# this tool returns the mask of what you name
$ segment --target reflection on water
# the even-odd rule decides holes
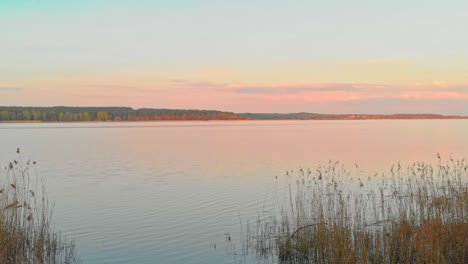
[[[466,158],[468,154],[468,122],[464,120],[375,120],[371,121],[284,121],[182,122],[33,124],[0,124],[0,166],[16,157],[16,147],[23,149],[22,160],[37,160],[37,174],[46,179],[51,201],[55,201],[54,214],[57,228],[69,237],[76,239],[80,254],[86,263],[239,263],[241,258],[232,254],[241,251],[241,223],[276,211],[272,199],[277,185],[275,176],[284,177],[287,169],[313,168],[330,160],[339,160],[352,169],[357,162],[361,174],[372,174],[377,171],[388,171],[394,162],[405,164],[419,160],[435,163],[437,151],[444,157]],[[244,262],[258,263],[252,257]]]

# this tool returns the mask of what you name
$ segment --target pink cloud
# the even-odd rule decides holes
[[[371,109],[367,111],[378,113],[383,107],[380,102],[386,102],[385,109],[395,108],[395,112],[405,111],[401,106],[408,108],[427,109],[436,104],[438,109],[452,109],[451,105],[458,105],[461,113],[468,112],[468,86],[454,85],[448,85],[441,87],[440,83],[395,86],[376,83],[284,83],[276,85],[254,85],[231,83],[217,83],[202,81],[193,81],[185,79],[171,79],[142,84],[128,82],[121,84],[117,82],[101,83],[87,83],[76,87],[72,85],[67,90],[61,87],[51,88],[30,87],[18,93],[11,92],[0,98],[0,104],[8,105],[12,104],[45,105],[102,105],[165,108],[184,108],[215,109],[241,112],[248,111],[280,111],[284,112],[299,111],[332,112],[336,111],[351,112],[346,110],[346,105],[353,109]]]

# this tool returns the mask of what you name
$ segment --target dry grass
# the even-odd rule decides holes
[[[18,160],[10,162],[0,171],[0,263],[77,263],[80,261],[75,257],[74,242],[65,242],[60,235],[54,232],[51,228],[51,218],[52,214],[47,197],[44,183],[36,177],[33,179],[30,178],[30,168],[34,168],[35,164],[22,164],[18,149]]]
[[[399,164],[393,167],[388,175],[374,175],[364,180],[355,177],[360,173],[358,165],[354,174],[349,173],[337,162],[331,162],[326,166],[322,166],[313,172],[309,170],[286,174],[290,179],[285,202],[281,204],[279,217],[256,221],[256,226],[247,228],[249,233],[245,244],[255,250],[260,257],[276,256],[280,263],[468,263],[468,166],[465,160],[459,161],[450,160],[446,165],[440,161],[435,165],[416,163],[403,170]]]

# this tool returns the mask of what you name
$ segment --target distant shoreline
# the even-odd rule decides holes
[[[52,123],[50,124],[57,123],[133,123],[156,122],[254,122],[277,121],[359,121],[380,120],[384,121],[399,120],[468,120],[468,117],[451,117],[447,118],[378,118],[356,119],[332,119],[334,118],[327,119],[253,119],[231,120],[139,120],[133,121],[127,120],[113,121],[115,120],[101,121],[26,121],[22,120],[14,121],[0,121],[0,123],[21,124],[21,123],[28,124],[34,124],[45,123],[43,124]]]
[[[431,120],[454,119],[468,119],[468,116],[456,115],[444,115],[427,113],[411,114],[328,114],[301,112],[291,113],[238,113],[215,110],[184,109],[145,108],[135,109],[128,107],[78,107],[64,106],[42,107],[8,106],[0,106],[0,123],[83,123],[88,122],[92,123],[111,122],[137,122],[162,121],[166,122],[177,121],[207,121],[211,122],[224,121],[279,121],[294,120],[298,121],[303,120]]]

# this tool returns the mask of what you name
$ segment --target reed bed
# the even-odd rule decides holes
[[[51,225],[52,209],[48,200],[44,182],[37,178],[37,173],[32,180],[30,174],[30,170],[35,168],[35,162],[28,162],[24,164],[21,160],[21,155],[17,149],[18,159],[7,163],[4,167],[0,169],[0,263],[78,263],[80,262],[76,256],[73,241],[69,242],[65,241],[59,234],[52,230]]]
[[[452,159],[444,164],[440,158],[437,164],[415,163],[403,169],[398,162],[387,174],[376,174],[362,178],[358,166],[350,173],[338,162],[332,162],[313,171],[309,170],[289,171],[285,177],[289,179],[278,216],[268,217],[247,225],[247,235],[244,240],[245,253],[250,247],[261,258],[277,258],[279,263],[468,263],[468,166],[465,160],[456,161]]]

